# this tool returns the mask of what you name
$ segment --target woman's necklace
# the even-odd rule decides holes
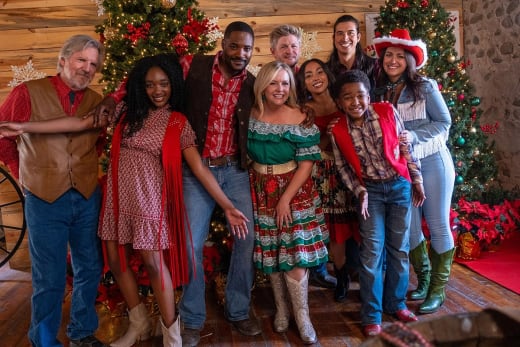
[[[386,89],[387,93],[390,92],[389,96],[387,100],[391,102],[392,103],[394,103],[394,99],[396,95],[396,90],[400,85],[404,83],[405,79],[404,78],[402,74],[396,82],[388,82],[386,85]]]

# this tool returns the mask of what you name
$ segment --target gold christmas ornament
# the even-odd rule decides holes
[[[435,32],[430,32],[428,35],[430,39],[434,39],[437,35],[437,33]]]
[[[166,8],[170,8],[174,7],[177,1],[175,0],[161,0],[162,6]]]
[[[108,40],[112,40],[116,35],[116,30],[114,28],[110,27],[106,27],[104,31],[103,32],[104,37]]]
[[[451,63],[455,62],[456,58],[454,55],[450,55],[451,56],[448,56],[447,60],[449,60],[447,61]]]

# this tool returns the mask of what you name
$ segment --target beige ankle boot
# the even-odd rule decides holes
[[[283,273],[277,272],[269,275],[270,280],[273,291],[276,308],[276,312],[274,322],[274,330],[279,333],[288,331],[290,313],[289,308],[287,304],[288,302],[287,293],[287,289]]]
[[[150,317],[149,316],[146,307],[143,303],[141,303],[133,308],[128,312],[129,320],[129,325],[127,330],[125,334],[117,340],[111,343],[110,346],[115,347],[128,347],[133,346],[136,342],[148,339],[150,336],[152,326]]]
[[[309,316],[308,299],[308,269],[305,275],[300,281],[293,279],[284,272],[284,275],[293,308],[293,312],[299,331],[301,338],[305,344],[312,344],[317,342],[317,337]]]
[[[182,347],[182,340],[180,332],[180,318],[178,315],[177,318],[172,325],[168,328],[164,326],[162,319],[160,319],[161,326],[163,335],[163,347]]]

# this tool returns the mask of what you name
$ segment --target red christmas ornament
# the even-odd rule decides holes
[[[458,100],[461,101],[463,101],[465,99],[465,95],[463,94],[459,94],[458,96]]]
[[[178,55],[180,56],[184,55],[187,51],[188,47],[188,42],[187,40],[182,34],[178,33],[174,38],[171,43],[175,48]]]
[[[397,3],[397,7],[400,8],[409,8],[410,6],[410,4],[406,1],[402,0],[404,1],[398,1]]]
[[[426,8],[424,7],[428,7],[429,3],[428,0],[422,0],[421,3],[421,7]]]
[[[440,83],[439,82],[438,87],[439,91],[442,91],[443,87],[444,86]]]

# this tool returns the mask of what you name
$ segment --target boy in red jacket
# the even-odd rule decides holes
[[[366,336],[378,335],[381,331],[381,321],[383,311],[405,322],[416,321],[417,317],[406,308],[406,294],[409,278],[409,232],[411,204],[421,206],[425,199],[419,162],[412,157],[411,145],[407,143],[405,138],[399,136],[404,127],[401,119],[394,108],[390,103],[378,103],[370,104],[370,83],[366,74],[358,70],[351,70],[339,76],[331,91],[339,107],[345,114],[331,130],[334,155],[339,174],[349,189],[353,191],[359,202],[358,210],[361,236],[360,257],[361,263],[360,276],[361,310],[363,331]],[[382,268],[386,261],[386,271]]]

